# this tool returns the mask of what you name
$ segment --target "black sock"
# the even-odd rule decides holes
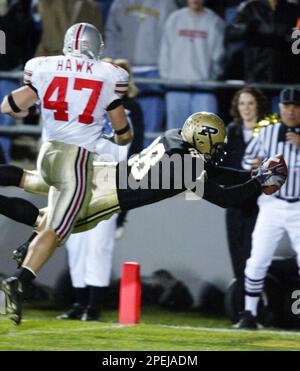
[[[88,286],[89,294],[89,300],[88,304],[89,308],[92,308],[96,310],[96,311],[100,311],[101,307],[102,302],[103,304],[104,299],[104,295],[106,291],[107,288],[105,287],[92,286]]]
[[[24,199],[20,198],[12,197],[7,197],[0,194],[0,214],[1,214],[16,221],[30,226],[34,226],[36,221],[39,214],[39,209],[30,202]]]
[[[29,238],[26,242],[29,243],[39,234],[37,232],[33,232]]]
[[[22,168],[11,165],[0,165],[0,185],[3,186],[19,186],[21,180],[23,175],[23,170]]]
[[[76,288],[75,286],[74,290],[76,303],[80,304],[81,306],[86,307],[88,303],[88,289],[87,287],[83,288]]]
[[[124,226],[124,225],[126,221],[127,211],[122,211],[122,212],[118,214],[117,219],[117,227],[121,227]]]
[[[32,273],[33,272],[25,267],[23,267],[19,273],[17,275],[18,278],[20,282],[21,282],[23,287],[24,287],[28,286],[31,282],[32,281],[35,279],[36,275]]]

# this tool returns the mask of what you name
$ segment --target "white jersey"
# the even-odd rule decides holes
[[[46,141],[57,141],[75,145],[85,148],[91,152],[95,151],[96,144],[102,134],[104,111],[128,89],[128,73],[123,69],[110,63],[90,59],[84,56],[79,57],[59,55],[59,56],[33,58],[26,63],[24,73],[24,83],[29,85],[35,89],[41,102],[41,111]]]

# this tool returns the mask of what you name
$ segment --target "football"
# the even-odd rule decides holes
[[[279,189],[279,187],[275,185],[271,185],[273,186],[268,186],[262,187],[262,192],[267,195],[270,195],[278,191]]]
[[[277,171],[278,173],[283,175],[287,177],[288,170],[285,161],[282,154],[278,154],[273,157],[269,158],[263,165],[264,168],[270,169],[279,164],[283,165]],[[282,184],[283,186],[284,182],[284,180],[281,185],[272,185],[268,186],[262,187],[262,192],[268,195],[270,195],[274,193],[280,189],[280,188]]]

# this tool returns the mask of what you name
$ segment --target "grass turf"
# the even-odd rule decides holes
[[[118,350],[170,351],[180,350],[184,351],[217,350],[300,350],[300,332],[264,329],[259,331],[240,331],[231,329],[231,324],[228,320],[221,318],[215,318],[197,313],[181,313],[153,308],[142,308],[141,324],[133,326],[119,326],[116,311],[104,311],[103,316],[103,322],[58,321],[54,318],[59,312],[42,310],[24,310],[24,322],[18,327],[14,326],[5,316],[1,316],[0,325],[0,350],[84,350],[111,351]]]

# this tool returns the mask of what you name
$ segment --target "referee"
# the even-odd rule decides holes
[[[274,125],[270,125],[262,129],[257,137],[252,140],[247,147],[243,161],[243,168],[250,170],[253,163],[278,154],[283,154],[288,167],[288,177],[286,182],[280,190],[269,197],[263,194],[258,199],[259,212],[257,220],[252,236],[252,246],[251,255],[246,264],[245,273],[245,310],[241,313],[239,322],[233,326],[239,328],[257,329],[258,325],[257,320],[257,307],[263,288],[264,280],[276,249],[285,231],[289,236],[292,247],[297,253],[298,266],[300,267],[300,90],[289,88],[281,91],[279,104],[281,121]]]

